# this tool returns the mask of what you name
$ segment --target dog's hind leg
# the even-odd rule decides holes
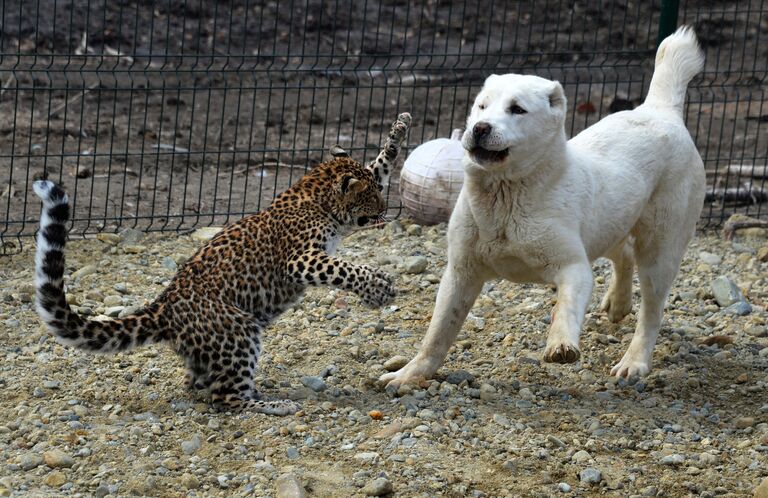
[[[620,362],[612,368],[611,374],[618,377],[644,376],[650,371],[653,351],[662,322],[664,307],[674,279],[678,271],[689,237],[681,237],[679,233],[670,235],[675,229],[673,223],[667,230],[649,231],[645,233],[654,233],[647,239],[638,238],[634,246],[640,284],[641,300],[635,332],[628,348]]]
[[[605,255],[612,261],[612,273],[609,287],[601,302],[600,309],[607,313],[608,319],[616,324],[632,311],[632,285],[635,259],[631,241],[626,238]]]

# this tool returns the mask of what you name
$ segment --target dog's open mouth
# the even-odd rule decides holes
[[[364,216],[358,217],[356,223],[358,227],[364,227],[368,228],[371,227],[382,228],[388,221],[383,212],[375,216]]]
[[[509,148],[497,151],[485,149],[479,146],[476,146],[469,151],[472,158],[481,162],[497,162],[506,159],[509,154]]]

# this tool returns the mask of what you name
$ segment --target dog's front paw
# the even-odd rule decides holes
[[[634,355],[627,351],[620,362],[611,369],[611,375],[620,378],[634,378],[646,376],[650,371],[651,365],[650,359],[643,358],[642,355]]]
[[[564,343],[559,343],[555,344],[548,344],[544,352],[543,358],[545,362],[565,364],[566,363],[575,363],[580,357],[580,351],[577,345]]]
[[[386,373],[379,378],[379,383],[385,386],[386,390],[397,389],[402,385],[420,385],[424,383],[434,375],[435,369],[430,366],[428,362],[421,361],[417,358],[413,358],[410,362],[400,369],[394,372]]]

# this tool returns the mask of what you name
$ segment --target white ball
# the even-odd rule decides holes
[[[451,138],[441,138],[426,142],[412,151],[405,161],[400,177],[400,193],[402,202],[408,214],[421,224],[433,224],[448,221],[463,184],[464,172],[462,161],[464,150],[460,140],[462,130],[454,130]]]

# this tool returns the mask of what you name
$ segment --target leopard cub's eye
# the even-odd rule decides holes
[[[526,110],[521,107],[517,105],[512,105],[509,109],[508,111],[512,114],[526,114],[527,112]]]

